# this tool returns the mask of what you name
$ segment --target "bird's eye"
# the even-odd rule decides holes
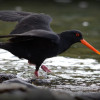
[[[78,33],[76,33],[76,37],[79,37],[81,35]]]

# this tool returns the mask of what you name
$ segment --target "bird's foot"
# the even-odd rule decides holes
[[[40,67],[44,70],[42,71],[48,72],[52,72],[44,65],[43,65]]]
[[[48,72],[52,72],[44,65],[41,66],[41,67],[43,70],[44,71],[50,73]],[[37,69],[34,73],[37,78],[39,77]]]

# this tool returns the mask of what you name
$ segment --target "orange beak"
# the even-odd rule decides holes
[[[81,43],[85,45],[96,53],[100,55],[100,52],[97,50],[86,41],[83,39],[79,40],[81,41]]]

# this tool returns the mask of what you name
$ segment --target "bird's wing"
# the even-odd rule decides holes
[[[15,11],[0,11],[0,20],[7,21],[13,21],[11,22],[16,21],[20,22],[16,25],[15,29],[9,34],[23,34],[25,32],[32,30],[41,29],[51,31],[53,30],[50,28],[50,23],[52,19],[49,15],[44,14],[40,13],[40,14],[35,13],[25,12],[19,11],[21,12]]]
[[[0,20],[6,21],[10,21],[14,22],[15,21],[19,21],[23,18],[29,15],[34,14],[29,12],[16,11],[12,11],[6,10],[8,11],[0,11]]]
[[[50,31],[52,31],[51,27],[50,29],[50,24],[51,20],[52,20],[50,16],[45,14],[34,14],[27,16],[22,19],[15,28],[10,34],[24,34],[22,33],[27,32],[31,30],[35,30],[40,29]]]
[[[12,42],[21,42],[30,40],[34,39],[34,37],[47,39],[55,43],[59,43],[59,36],[53,32],[44,30],[39,30],[41,29],[37,30],[33,30],[26,32],[22,34],[14,34],[4,35],[0,35],[0,38],[10,38],[8,37],[12,38],[9,40]]]

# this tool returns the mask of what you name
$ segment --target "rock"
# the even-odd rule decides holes
[[[31,79],[27,80],[27,82],[33,84],[42,86],[43,85],[47,86],[45,85],[49,86],[51,83],[51,81],[50,81],[46,79],[47,80],[43,79]]]
[[[15,91],[20,91],[24,92],[28,91],[28,90],[27,86],[23,85],[24,84],[13,83],[9,84],[3,83],[4,84],[0,84],[0,93],[9,93]]]
[[[45,100],[49,99],[50,100],[74,100],[73,97],[69,96],[68,95],[67,99],[65,95],[61,96],[61,95],[58,96],[53,93],[48,89],[40,89],[35,86],[35,85],[29,83],[39,83],[40,85],[41,81],[43,85],[43,82],[47,82],[39,79],[36,80],[36,79],[29,80],[31,81],[27,80],[23,80],[19,78],[18,78],[15,76],[11,74],[1,74],[0,77],[1,77],[0,79],[2,79],[1,81],[2,83],[0,85],[0,100],[41,100],[41,99]],[[48,82],[47,83],[48,85]]]
[[[2,82],[3,83],[9,84],[14,83],[16,83],[24,85],[29,88],[36,88],[36,86],[29,83],[24,80],[23,80],[19,78],[15,78],[13,79],[12,79]]]
[[[100,93],[81,93],[83,94],[76,95],[75,98],[77,100],[100,100]]]
[[[44,89],[34,88],[26,87],[28,86],[24,84],[19,82],[15,83],[12,83],[8,82],[10,83],[5,82],[5,83],[0,84],[0,100],[42,100],[40,99],[45,100],[49,100],[47,99],[52,100],[76,100],[74,98],[69,95],[68,97],[64,95],[62,96],[63,95],[58,96],[53,94],[49,89]],[[18,79],[17,81],[19,81]]]
[[[6,91],[1,91],[0,96],[0,100],[42,100],[40,99],[47,100],[45,99],[57,100],[55,96],[48,90],[40,89],[28,89],[26,86],[22,85],[19,86],[19,83],[15,84],[13,83],[8,85],[6,84],[7,85],[3,84],[2,87],[3,85],[2,90],[4,89]],[[14,87],[15,85],[15,89]]]
[[[49,81],[47,81],[39,79],[26,80],[18,78],[14,75],[10,74],[0,74],[0,100],[42,100],[40,99],[45,100],[100,100],[100,93],[87,93],[89,94],[85,93],[87,94],[83,93],[85,94],[82,93],[78,95],[76,93],[74,96],[70,96],[72,95],[68,93],[62,93],[58,91],[53,91],[52,89],[52,91],[49,89],[41,89],[36,86],[30,83],[37,83],[42,84],[40,83],[45,84],[43,83],[49,84]]]
[[[17,78],[16,75],[10,74],[5,74],[1,73],[0,76],[0,83],[2,83],[4,81],[9,80],[15,78]]]

